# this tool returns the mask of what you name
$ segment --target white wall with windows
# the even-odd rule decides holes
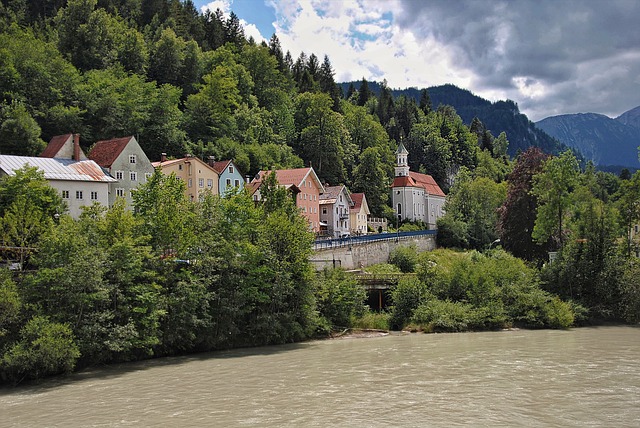
[[[109,202],[109,183],[105,182],[88,182],[78,181],[56,180],[49,180],[49,184],[55,189],[59,191],[62,198],[68,208],[68,212],[73,218],[78,218],[82,212],[81,206],[89,206],[96,202],[108,207]]]

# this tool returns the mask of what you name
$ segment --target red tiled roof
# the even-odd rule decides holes
[[[351,193],[351,198],[354,203],[354,204],[351,208],[352,210],[356,210],[357,212],[361,208],[364,195],[364,193]]]
[[[408,176],[395,177],[391,187],[423,187],[427,193],[431,195],[440,196],[445,197],[444,193],[434,180],[432,176],[425,174],[410,171]]]
[[[219,173],[217,174],[222,174],[227,167],[231,162],[231,160],[223,160],[225,161],[220,161],[214,162],[212,166],[215,171]]]
[[[443,196],[444,198],[445,194],[444,193],[435,181],[432,176],[425,174],[410,171],[409,174],[421,188],[422,186],[430,195]]]
[[[61,135],[52,137],[49,143],[45,149],[40,155],[40,157],[50,158],[54,158],[59,151],[61,150],[64,145],[69,139],[69,138],[73,138],[73,134],[65,134]]]
[[[92,148],[88,156],[89,158],[97,163],[104,168],[110,168],[113,163],[124,149],[129,142],[134,137],[130,136],[121,138],[108,140],[97,141]]]
[[[311,174],[313,180],[319,188],[321,193],[325,190],[318,178],[313,169],[309,167],[309,168],[286,169],[282,170],[275,170],[277,180],[280,185],[294,185],[300,188],[303,181]],[[260,171],[258,179],[253,181],[262,181],[263,177],[271,171]]]

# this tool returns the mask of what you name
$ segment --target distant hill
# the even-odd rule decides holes
[[[538,127],[568,146],[578,149],[587,160],[592,160],[597,166],[608,166],[615,165],[630,168],[636,168],[640,167],[638,159],[638,147],[640,143],[640,107],[625,113],[615,120],[604,115],[592,113],[586,113],[563,115],[546,118],[536,123]]]
[[[617,121],[625,125],[631,126],[640,130],[640,106],[637,107],[626,112],[616,118],[616,122]]]
[[[438,105],[451,105],[466,124],[469,125],[475,116],[497,137],[502,131],[506,132],[509,143],[508,153],[513,156],[531,146],[537,146],[547,153],[556,154],[566,149],[564,145],[540,129],[523,114],[519,112],[517,104],[511,100],[491,102],[455,85],[449,84],[427,88],[433,108],[437,109]],[[402,95],[420,100],[420,89],[413,88],[391,90],[395,98]],[[377,95],[380,93],[380,84],[376,82],[367,82],[370,90]],[[359,89],[361,82],[348,82],[340,84],[345,94],[348,89],[349,85],[353,84],[355,89]]]

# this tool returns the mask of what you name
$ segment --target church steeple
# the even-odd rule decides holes
[[[395,177],[407,176],[409,175],[408,156],[408,151],[404,146],[401,139],[396,152],[397,160],[397,165],[395,168]]]

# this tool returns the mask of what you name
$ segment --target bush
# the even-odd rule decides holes
[[[428,332],[458,332],[473,329],[478,326],[478,315],[471,305],[459,302],[444,301],[436,299],[433,299],[422,304],[415,310],[410,322],[419,327],[420,330]]]
[[[406,273],[414,273],[418,258],[417,251],[414,245],[408,247],[396,247],[391,253],[389,258],[389,262],[399,268],[401,272]]]
[[[36,316],[29,321],[21,331],[21,340],[12,346],[5,354],[0,362],[2,376],[17,383],[26,378],[36,379],[55,374],[72,372],[76,361],[80,355],[78,347],[74,342],[73,335],[70,328],[66,325],[50,322],[47,317]]]
[[[408,277],[400,280],[397,286],[391,290],[391,295],[392,303],[391,312],[389,320],[389,327],[394,330],[402,330],[407,322],[408,323],[413,314],[413,311],[426,299],[428,294],[426,286],[416,278]]]
[[[446,215],[437,220],[437,225],[438,233],[436,238],[438,246],[449,248],[468,248],[469,244],[467,236],[468,236],[468,226],[464,221],[456,219],[451,215]]]
[[[352,322],[352,326],[356,328],[366,329],[389,330],[390,313],[379,313],[368,311],[361,316],[357,318]]]
[[[321,316],[325,318],[332,327],[350,327],[352,319],[363,314],[365,310],[366,292],[364,288],[359,285],[354,277],[350,276],[344,271],[340,269],[325,269],[319,276],[317,280],[316,293],[317,308]]]

